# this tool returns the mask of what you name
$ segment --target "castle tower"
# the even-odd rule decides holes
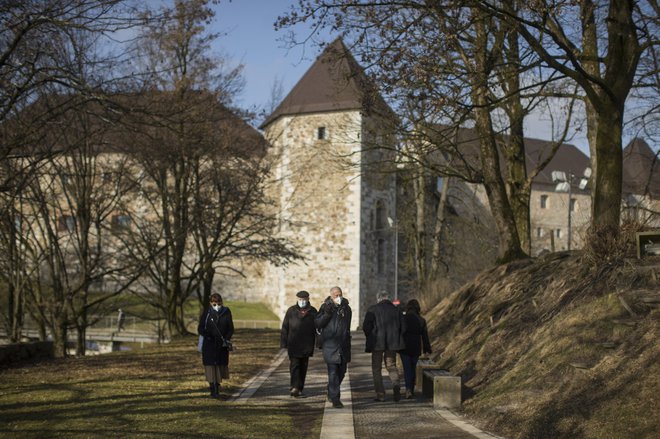
[[[283,268],[269,267],[266,283],[271,292],[277,291],[277,303],[270,303],[280,316],[291,305],[295,292],[303,289],[310,292],[312,305],[318,307],[335,284],[341,287],[353,310],[353,328],[359,326],[369,305],[375,302],[376,293],[383,289],[394,290],[395,210],[395,175],[393,171],[393,112],[376,92],[361,68],[339,38],[328,46],[262,126],[273,147],[275,189],[281,220],[280,236],[291,239],[306,259]],[[383,146],[390,148],[388,153]]]

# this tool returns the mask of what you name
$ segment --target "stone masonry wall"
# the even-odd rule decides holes
[[[353,327],[357,327],[360,313],[360,255],[361,177],[356,163],[359,158],[361,115],[357,112],[337,112],[287,117],[283,117],[267,128],[266,136],[274,146],[274,153],[279,155],[274,175],[277,181],[276,187],[279,192],[279,204],[281,219],[280,236],[291,239],[306,260],[283,267],[268,267],[266,284],[271,291],[277,290],[276,303],[272,303],[275,312],[282,317],[287,307],[295,303],[295,293],[303,289],[309,291],[312,305],[318,307],[327,296],[331,287],[340,286],[353,309]],[[318,139],[318,132],[321,127],[325,129],[325,139]]]

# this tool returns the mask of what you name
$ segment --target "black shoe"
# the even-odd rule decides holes
[[[217,398],[219,395],[218,390],[217,383],[209,383],[210,392],[210,396],[213,398]]]
[[[374,398],[374,401],[379,402],[384,402],[385,400],[385,399],[384,395],[380,394],[376,394],[378,395]]]
[[[337,401],[333,401],[332,404],[333,408],[342,408],[344,407],[343,403],[339,400],[335,400]]]
[[[400,388],[399,386],[394,386],[393,389],[393,398],[395,402],[396,402],[400,401],[401,397]]]
[[[290,394],[292,397],[296,397],[300,396],[300,390],[296,388],[292,388]]]

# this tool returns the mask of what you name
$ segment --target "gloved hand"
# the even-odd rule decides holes
[[[324,312],[328,314],[331,314],[334,310],[334,303],[331,297],[328,297],[324,302]]]

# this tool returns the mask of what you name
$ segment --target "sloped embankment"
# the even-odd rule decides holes
[[[593,274],[581,265],[578,253],[554,253],[534,260],[518,261],[483,272],[475,280],[448,296],[426,315],[436,362],[464,378],[464,412],[485,428],[509,438],[599,438],[655,438],[660,430],[658,403],[660,387],[660,345],[658,341],[660,281],[660,260],[628,261],[622,267]]]

